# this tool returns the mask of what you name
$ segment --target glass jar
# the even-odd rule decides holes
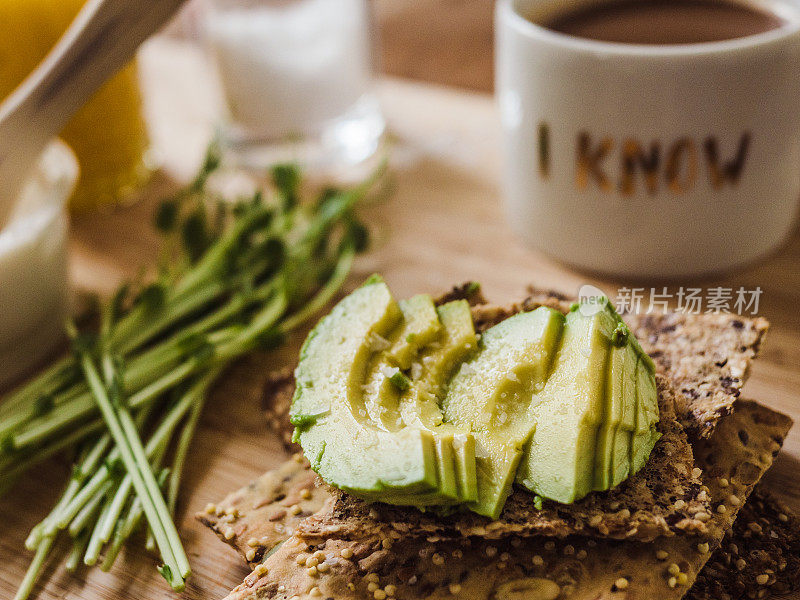
[[[144,118],[135,62],[130,64],[105,84],[87,104],[74,116],[60,136],[74,150],[80,165],[80,177],[78,185],[70,201],[70,207],[75,210],[84,210],[117,203],[129,196],[131,192],[145,183],[150,174],[145,158],[149,143]],[[0,98],[6,97],[38,65],[69,25],[86,0],[0,0],[0,22],[3,26],[0,35]]]
[[[306,165],[328,166],[338,163],[358,163],[373,155],[377,149],[384,130],[384,123],[373,90],[373,47],[367,0],[209,0],[205,23],[206,38],[217,67],[227,109],[222,138],[244,166],[258,167],[289,160]]]

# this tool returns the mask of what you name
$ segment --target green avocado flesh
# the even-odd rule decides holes
[[[535,430],[537,424],[526,414],[533,398],[544,386],[562,328],[563,316],[554,310],[542,307],[532,312],[518,314],[489,329],[482,337],[482,350],[475,358],[462,364],[450,383],[447,393],[442,402],[445,421],[471,430],[475,436],[478,479],[478,499],[468,506],[477,513],[496,517],[500,512],[510,491],[524,446]]]
[[[457,300],[437,307],[427,294],[396,302],[383,280],[375,277],[341,301],[311,332],[303,346],[296,372],[297,386],[290,413],[295,435],[315,471],[328,483],[367,500],[422,507],[461,507],[497,519],[515,482],[542,497],[563,503],[572,503],[592,491],[603,491],[618,485],[645,464],[659,436],[656,429],[659,417],[653,364],[607,301],[593,311],[573,310],[567,316],[546,307],[514,315],[477,336],[467,301]]]

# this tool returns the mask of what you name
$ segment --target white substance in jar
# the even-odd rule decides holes
[[[214,2],[206,24],[207,37],[216,58],[233,125],[268,138],[311,135],[318,132],[330,121],[347,112],[368,91],[371,75],[371,62],[367,4],[364,0],[298,0],[280,3],[254,3],[230,6],[219,0]]]
[[[53,350],[64,337],[64,323],[68,310],[67,241],[68,220],[66,210],[66,202],[74,187],[78,173],[77,161],[71,151],[61,142],[54,142],[44,151],[20,193],[17,204],[7,224],[0,232],[0,387],[8,384],[25,374]]]

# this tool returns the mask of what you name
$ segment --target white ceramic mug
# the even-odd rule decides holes
[[[503,125],[506,195],[510,219],[517,231],[539,250],[579,268],[626,277],[673,278],[718,272],[745,264],[776,249],[794,229],[800,198],[800,6],[787,0],[764,0],[760,5],[783,16],[785,24],[767,32],[743,38],[689,45],[642,45],[602,42],[556,33],[539,24],[565,11],[603,0],[498,0],[496,8],[496,85]]]

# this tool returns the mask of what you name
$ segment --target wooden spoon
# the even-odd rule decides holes
[[[168,21],[185,0],[89,0],[60,40],[44,60],[0,106],[0,229],[6,224],[26,175],[49,140],[60,132],[71,117],[105,81],[130,61],[139,45]]]

